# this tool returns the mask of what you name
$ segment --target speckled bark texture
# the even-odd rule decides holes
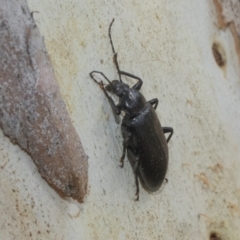
[[[15,0],[0,0],[0,66],[0,125],[5,135],[9,137],[13,143],[17,144],[31,156],[36,165],[41,176],[61,195],[71,197],[82,203],[87,190],[88,174],[87,170],[88,168],[87,157],[84,151],[81,143],[68,115],[65,104],[61,96],[48,55],[47,55],[43,40],[28,9],[25,0],[13,1]]]

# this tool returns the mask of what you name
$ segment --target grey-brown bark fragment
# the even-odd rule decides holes
[[[88,175],[87,171],[88,165],[86,156],[79,138],[72,124],[67,112],[65,104],[61,96],[54,74],[51,63],[48,56],[41,36],[30,14],[25,0],[16,1],[12,0],[0,0],[0,99],[0,125],[5,135],[9,137],[13,143],[17,144],[32,157],[41,175],[56,191],[62,195],[70,197],[82,202],[87,189]]]
[[[217,23],[219,28],[221,29],[225,29],[229,27],[230,30],[233,36],[235,43],[235,49],[239,59],[239,65],[240,63],[240,13],[240,2],[235,1],[231,0],[213,0],[214,5],[215,5],[217,16]]]

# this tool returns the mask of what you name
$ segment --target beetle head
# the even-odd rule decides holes
[[[129,86],[126,84],[122,82],[119,82],[118,80],[114,80],[110,83],[112,84],[109,84],[105,87],[107,91],[112,93],[118,96],[119,97],[123,96],[125,93],[129,91]]]

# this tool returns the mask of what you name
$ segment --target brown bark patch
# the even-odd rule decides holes
[[[41,176],[59,193],[63,196],[71,197],[82,203],[87,190],[88,176],[88,165],[87,158],[77,133],[72,124],[58,86],[51,63],[47,54],[45,46],[42,38],[29,11],[25,0],[16,1],[10,0],[3,0],[0,9],[0,104],[0,125],[5,135],[8,136],[13,143],[18,145],[31,156],[36,165]]]

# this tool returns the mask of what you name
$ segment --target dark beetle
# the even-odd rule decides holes
[[[109,27],[109,35],[110,41],[114,55],[114,60],[119,76],[119,80],[110,81],[102,72],[94,71],[90,73],[91,78],[101,87],[111,106],[117,123],[119,123],[119,116],[122,110],[126,113],[122,121],[121,129],[123,138],[123,153],[120,160],[122,168],[123,167],[126,150],[127,149],[128,158],[135,175],[136,189],[136,200],[139,200],[139,189],[138,178],[146,191],[154,192],[158,190],[164,181],[168,165],[168,145],[167,145],[173,134],[173,129],[170,127],[162,127],[156,114],[155,110],[158,104],[158,99],[156,98],[149,101],[146,101],[145,97],[139,92],[143,83],[141,79],[129,73],[120,70],[115,50],[112,42],[111,33],[111,27],[114,21],[114,18]],[[121,74],[138,80],[138,82],[131,88],[121,80]],[[100,74],[110,83],[105,87],[102,81],[98,82],[93,76],[94,72]],[[119,98],[119,102],[117,106],[107,92],[109,92],[115,95]],[[170,133],[166,140],[164,133]]]

